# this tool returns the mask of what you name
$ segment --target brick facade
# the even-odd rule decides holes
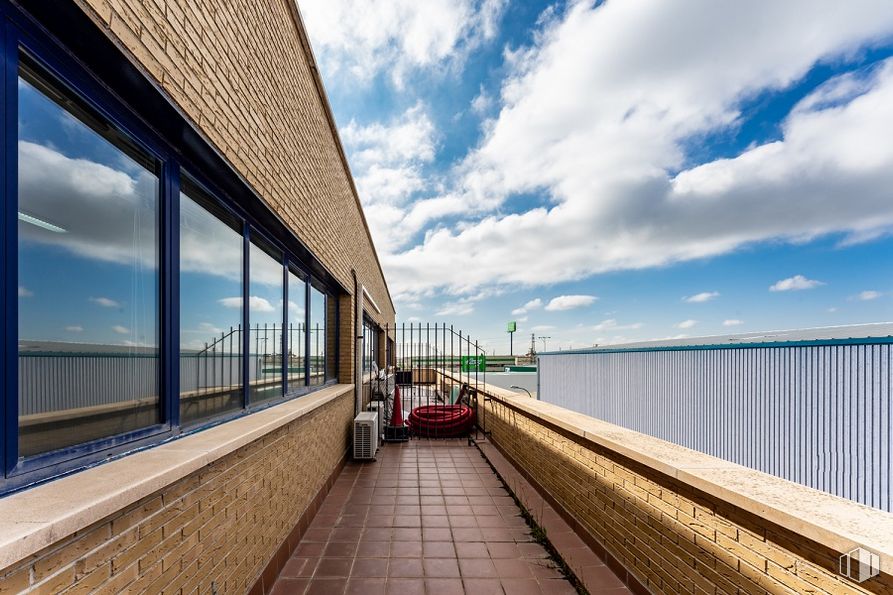
[[[394,309],[297,10],[292,0],[218,2],[214,0],[74,0],[99,28],[150,78],[240,176],[289,227],[350,295],[355,292],[355,279],[366,288],[383,312],[366,312],[381,325],[394,323]],[[332,475],[348,452],[355,397],[352,391],[146,498],[72,535],[59,535],[58,543],[0,572],[0,594],[29,590],[36,593],[88,592],[205,593],[244,593],[253,588],[267,589],[308,522]],[[337,363],[331,350],[327,364],[337,365],[339,383],[352,384],[355,341],[353,295],[337,297],[340,321],[326,330],[340,341]]]
[[[0,594],[16,593],[31,589],[33,593],[127,592],[166,593],[246,593],[260,581],[271,585],[279,569],[274,565],[277,557],[283,562],[289,557],[280,547],[284,544],[296,545],[332,475],[346,455],[353,412],[353,392],[348,392],[306,415],[95,524],[84,529],[12,567],[0,571]]]
[[[486,427],[495,445],[558,507],[592,547],[603,554],[616,573],[629,573],[628,584],[656,594],[707,593],[821,593],[835,594],[893,593],[893,580],[885,574],[858,585],[838,575],[838,552],[832,550],[604,448],[566,432],[530,414],[495,399],[486,403]]]

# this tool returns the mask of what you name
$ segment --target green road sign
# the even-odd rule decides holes
[[[461,357],[461,368],[462,372],[484,372],[486,369],[486,356],[483,354],[479,355],[465,355]]]
[[[508,322],[507,328],[507,332],[511,333],[516,332],[517,328],[517,326],[516,321],[510,321],[512,322]]]

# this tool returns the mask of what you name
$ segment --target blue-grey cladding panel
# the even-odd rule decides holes
[[[891,511],[891,420],[892,349],[890,344],[859,344],[604,352],[542,355],[539,361],[540,398],[544,401],[880,509]]]

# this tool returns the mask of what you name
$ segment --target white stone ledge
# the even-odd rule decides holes
[[[104,463],[5,497],[0,499],[0,570],[38,552],[43,549],[173,483],[353,390],[353,385],[333,385],[269,408],[175,440]]]
[[[879,554],[882,572],[893,576],[893,514],[817,490],[615,425],[504,389],[483,384],[478,389],[496,400],[581,438],[666,475],[842,554],[860,546]],[[441,371],[447,378],[453,375]]]

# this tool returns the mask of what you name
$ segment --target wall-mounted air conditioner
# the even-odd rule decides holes
[[[375,458],[379,444],[379,429],[378,412],[369,412],[359,413],[354,421],[354,439],[353,458],[357,460],[373,460]]]
[[[372,401],[369,406],[370,411],[376,412],[378,417],[378,435],[380,438],[383,434],[386,416],[386,401]]]

